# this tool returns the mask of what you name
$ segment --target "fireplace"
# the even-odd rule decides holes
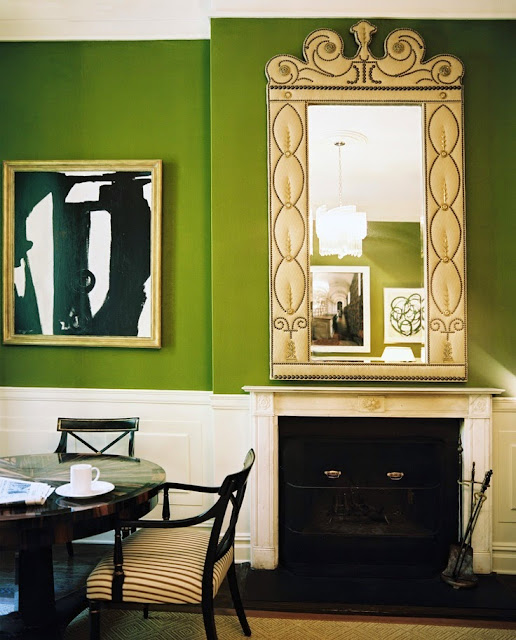
[[[460,420],[452,418],[382,418],[371,416],[353,418],[280,416],[279,422],[279,564],[296,574],[318,576],[395,577],[430,577],[439,573],[446,564],[450,544],[457,541],[458,525],[458,455]]]
[[[452,419],[458,421],[463,450],[463,469],[468,471],[475,460],[477,477],[482,477],[492,466],[492,396],[501,393],[500,389],[461,387],[448,388],[438,385],[431,387],[363,387],[285,386],[275,385],[259,387],[243,387],[250,395],[250,415],[253,443],[257,456],[251,483],[251,564],[256,569],[273,569],[278,566],[280,555],[280,524],[279,520],[280,484],[279,452],[280,426],[284,417],[317,418],[353,418],[359,425],[373,416],[381,421],[392,418],[432,419],[439,423],[441,419]],[[473,535],[474,569],[476,573],[490,573],[492,568],[492,501],[488,500],[482,510]],[[344,436],[350,422],[342,421],[339,429]],[[417,436],[416,426],[412,435]],[[465,511],[463,521],[469,514]],[[398,472],[404,469],[391,469]],[[450,521],[449,528],[454,529]]]

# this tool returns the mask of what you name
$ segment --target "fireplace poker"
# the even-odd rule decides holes
[[[459,540],[462,535],[463,531],[463,492],[464,488],[463,483],[463,450],[461,438],[459,433],[458,448],[458,459],[459,473],[458,477],[459,491],[458,499],[459,505],[458,530]]]
[[[471,478],[471,482],[470,503],[470,516],[473,512],[475,495],[474,497],[475,490],[474,492],[475,476],[475,463],[474,460],[472,464]]]

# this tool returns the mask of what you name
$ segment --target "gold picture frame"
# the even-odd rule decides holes
[[[367,21],[360,21],[351,27],[358,49],[355,55],[346,58],[342,36],[333,30],[321,29],[308,34],[303,45],[303,60],[288,54],[275,56],[267,63],[269,214],[270,357],[270,377],[277,380],[432,381],[462,381],[467,379],[465,224],[462,61],[446,53],[424,61],[425,45],[421,35],[410,29],[397,29],[386,36],[384,57],[376,57],[368,47],[377,28]],[[374,105],[378,106],[417,105],[421,112],[421,180],[423,197],[421,230],[425,315],[424,356],[417,362],[383,362],[381,357],[349,362],[334,360],[317,361],[312,357],[311,328],[310,266],[313,247],[313,208],[310,199],[310,170],[309,109],[315,105]],[[378,280],[372,269],[371,283]],[[414,286],[409,283],[389,286]]]
[[[3,258],[3,344],[33,345],[159,348],[161,344],[161,212],[162,160],[73,161],[5,161],[3,171],[4,239]]]

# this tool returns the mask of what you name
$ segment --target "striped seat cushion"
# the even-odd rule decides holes
[[[123,588],[123,601],[146,603],[171,603],[175,604],[200,603],[202,595],[202,579],[205,557],[211,532],[191,527],[173,529],[141,529],[123,541],[123,566],[125,577]],[[113,553],[109,553],[99,563],[90,575],[87,582],[87,597],[91,600],[112,600]],[[213,579],[213,594],[216,594],[233,560],[232,548],[215,564]]]

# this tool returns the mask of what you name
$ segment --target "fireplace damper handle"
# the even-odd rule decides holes
[[[394,472],[389,472],[386,474],[389,479],[394,481],[398,481],[402,479],[404,477],[404,473],[402,472],[398,472],[392,471]]]

